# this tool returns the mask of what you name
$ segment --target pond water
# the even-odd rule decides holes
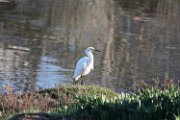
[[[102,51],[101,53],[95,53],[95,69],[85,79],[85,84],[94,84],[103,86],[119,92],[123,90],[137,88],[142,82],[152,86],[154,79],[163,82],[168,79],[172,79],[176,83],[180,78],[180,2],[177,0],[139,0],[135,1],[127,0],[128,1],[120,0],[16,0],[12,0],[6,1],[2,0],[0,3],[0,87],[10,86],[15,91],[25,91],[38,90],[55,87],[62,84],[71,84],[72,80],[71,78],[75,64],[80,57],[84,56],[84,48],[92,46]]]

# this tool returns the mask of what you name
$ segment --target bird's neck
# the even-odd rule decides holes
[[[88,52],[86,53],[89,58],[93,60],[94,58],[92,52]]]
[[[86,53],[88,57],[89,57],[91,62],[90,63],[92,67],[93,70],[94,68],[94,57],[92,53],[93,52],[90,52]]]

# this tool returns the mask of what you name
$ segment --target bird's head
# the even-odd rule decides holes
[[[86,47],[85,53],[96,51],[97,52],[101,52],[93,47],[88,47],[87,49]]]

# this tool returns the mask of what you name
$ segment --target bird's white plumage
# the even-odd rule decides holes
[[[85,52],[87,56],[84,57],[80,59],[77,63],[75,68],[73,77],[72,78],[76,81],[81,77],[86,75],[90,73],[89,72],[93,69],[94,69],[94,58],[92,52],[92,51],[96,50],[92,47],[88,47],[85,51]]]
[[[75,81],[79,79],[81,76],[82,74],[82,76],[87,75],[90,71],[90,64],[89,63],[90,61],[88,57],[84,57],[82,58],[77,62],[73,77],[75,80]]]

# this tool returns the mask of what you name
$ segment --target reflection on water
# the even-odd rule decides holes
[[[124,90],[126,88],[134,88],[138,87],[141,81],[151,84],[153,79],[158,79],[162,82],[170,78],[176,81],[180,79],[180,47],[180,24],[179,20],[180,16],[180,2],[172,0],[150,0],[145,2],[139,1],[107,0],[90,0],[92,1],[76,0],[71,1],[65,0],[38,0],[34,1],[30,0],[19,0],[11,2],[0,2],[0,82],[1,86],[5,85],[10,86],[15,90],[25,91],[36,90],[54,87],[60,84],[72,83],[71,76],[76,62],[83,54],[85,47],[92,46],[101,50],[101,54],[95,54],[95,70],[90,73],[86,78],[86,84],[98,84],[112,89],[118,91]]]
[[[69,82],[69,78],[68,74],[65,73],[68,72],[73,71],[71,70],[62,68],[59,66],[55,64],[52,64],[57,61],[57,60],[50,58],[47,56],[43,56],[41,59],[41,61],[36,72],[37,72],[36,85],[38,89],[40,89],[56,87],[56,85],[58,85],[62,83],[66,83]]]

